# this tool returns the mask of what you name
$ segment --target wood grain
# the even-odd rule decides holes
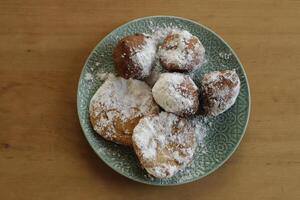
[[[90,1],[52,0],[43,1],[33,0],[22,1],[18,0],[2,0],[0,4],[0,160],[0,199],[73,199],[174,199],[231,200],[262,199],[266,200],[299,199],[300,195],[300,77],[300,0],[248,0],[244,1],[230,0],[223,1],[213,0],[202,2],[197,0],[171,1],[112,1],[94,0]],[[99,160],[90,148],[83,135],[78,120],[76,108],[76,92],[79,75],[86,58],[97,42],[116,27],[132,19],[151,15],[174,15],[190,18],[206,25],[221,35],[236,51],[245,67],[250,83],[252,99],[252,106],[250,122],[246,135],[238,150],[227,163],[214,173],[203,179],[187,185],[171,187],[157,187],[140,184],[127,179],[116,173]]]

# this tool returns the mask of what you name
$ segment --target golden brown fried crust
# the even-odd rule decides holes
[[[131,35],[126,37],[119,41],[113,52],[113,59],[116,66],[116,70],[118,74],[124,78],[129,79],[129,78],[140,79],[142,74],[141,68],[136,64],[132,61],[131,57],[133,54],[132,49],[138,48],[139,46],[144,44],[145,40],[145,36],[142,34],[134,34],[136,35]]]
[[[100,130],[96,130],[96,132],[106,139],[114,142],[120,144],[128,146],[132,146],[132,138],[133,130],[143,116],[132,118],[125,121],[121,120],[120,118],[116,118],[113,122],[113,124],[107,127],[101,127]],[[107,112],[104,108],[101,113],[96,116],[95,111],[92,107],[92,111],[90,113],[90,119],[91,123],[94,128],[96,127],[96,124],[100,117],[105,117]],[[149,112],[149,114],[157,114],[159,111],[158,107],[154,104],[152,108]],[[113,129],[116,131],[112,133],[109,129]],[[117,110],[114,111],[118,112]]]

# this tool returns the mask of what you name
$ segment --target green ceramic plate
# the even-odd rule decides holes
[[[154,16],[134,20],[129,22],[118,28],[105,37],[95,48],[91,53],[86,62],[82,71],[79,82],[77,100],[77,107],[81,126],[88,141],[95,152],[106,164],[119,173],[133,180],[148,184],[159,185],[176,185],[191,182],[201,178],[209,174],[214,171],[224,163],[232,154],[238,146],[245,132],[249,117],[250,103],[250,97],[249,88],[245,72],[241,63],[236,55],[226,42],[215,33],[202,25],[193,21],[181,18],[169,16]],[[205,139],[204,145],[199,145],[195,154],[194,160],[189,168],[168,179],[160,179],[149,177],[145,171],[141,168],[137,159],[134,153],[131,149],[106,141],[96,134],[90,124],[88,112],[89,101],[95,92],[103,82],[99,77],[99,73],[108,72],[114,72],[114,67],[112,57],[112,51],[119,39],[125,36],[136,33],[151,33],[152,27],[165,27],[167,26],[176,26],[184,29],[199,37],[206,50],[206,57],[208,62],[199,70],[195,73],[194,80],[198,85],[203,74],[215,70],[232,69],[236,69],[241,81],[241,88],[240,93],[234,106],[224,113],[216,117],[209,118],[207,123],[211,124],[208,130],[208,134]]]

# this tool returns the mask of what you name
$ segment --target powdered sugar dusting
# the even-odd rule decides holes
[[[152,97],[151,90],[147,84],[141,81],[137,80],[129,79],[127,80],[120,77],[116,77],[112,74],[109,74],[107,79],[100,87],[92,98],[90,104],[89,110],[93,117],[97,119],[94,129],[99,133],[105,130],[107,131],[103,134],[113,137],[115,133],[116,135],[116,130],[114,126],[114,122],[117,118],[125,122],[131,119],[142,116],[149,113],[153,113],[154,110],[158,110],[157,106],[154,102]]]
[[[84,77],[85,80],[89,81],[93,80],[93,75],[90,73],[86,73]]]
[[[186,170],[181,178],[184,180],[193,173],[190,167],[184,168],[190,165],[192,158],[195,153],[195,147],[190,147],[179,151],[166,147],[171,143],[175,143],[182,144],[186,142],[186,138],[172,135],[171,125],[177,123],[177,127],[184,127],[186,123],[176,121],[177,116],[170,113],[161,112],[159,115],[159,120],[149,117],[144,117],[134,131],[138,133],[134,138],[136,145],[140,149],[144,160],[142,164],[149,173],[159,178],[168,178],[180,171]],[[134,62],[142,67],[146,83],[151,87],[155,85],[161,76],[164,76],[165,70],[160,63],[159,59],[165,52],[160,51],[157,55],[157,49],[163,42],[167,35],[171,33],[178,32],[182,35],[180,42],[185,42],[193,36],[190,33],[177,27],[152,27],[152,33],[149,35],[145,34],[145,43],[132,50],[133,54],[131,57]],[[115,118],[120,115],[122,120],[128,120],[132,114],[136,116],[142,116],[142,114],[133,114],[136,110],[127,108],[127,105],[133,105],[136,100],[145,105],[150,100],[143,95],[133,98],[119,101],[113,96],[120,91],[123,91],[118,95],[118,99],[124,98],[128,85],[121,83],[124,82],[119,80],[120,84],[116,86],[112,86],[114,92],[106,96],[101,100],[93,97],[91,101],[98,102],[99,108],[95,109],[95,114],[101,115],[103,108],[101,101],[105,101],[105,109],[109,110],[102,116],[94,128],[98,132],[103,131],[103,127],[106,127],[106,132],[109,137],[113,137],[115,133],[115,128],[111,125]],[[168,102],[167,93],[178,95],[178,82],[183,80],[178,77],[174,79],[164,78],[166,82],[168,80],[173,84],[162,84],[165,88],[160,90],[158,98],[165,102],[165,106],[179,110],[192,105],[192,100],[180,95]],[[209,127],[212,125],[208,117],[196,115],[186,119],[190,122],[189,129],[193,129],[198,147],[197,152],[201,151],[200,155],[206,153],[205,139],[209,132]],[[110,82],[117,78],[112,74],[100,71],[94,75],[90,73],[86,73],[83,78],[87,81],[92,81],[96,79],[103,81],[108,80]],[[167,57],[168,61],[183,65],[192,60],[189,55],[183,56],[179,56],[183,48],[180,47],[178,51]],[[159,163],[154,166],[148,164],[157,160],[161,155],[163,146],[167,149],[167,158],[176,162]],[[224,90],[218,92],[218,96],[225,96],[229,92]],[[224,59],[229,59],[231,55],[223,54],[218,55]],[[197,72],[193,71],[187,74],[193,79]],[[226,105],[230,107],[234,102],[237,97],[233,97],[234,101]],[[131,85],[135,85],[130,91],[136,90],[137,83]],[[169,114],[176,117],[160,117]],[[207,62],[206,57],[202,60],[202,64]],[[152,176],[146,174],[146,177],[153,180]],[[212,75],[211,79],[217,79],[217,76]],[[99,61],[94,64],[99,67]],[[193,53],[187,50],[188,55]],[[111,89],[111,87],[106,87],[106,90]],[[126,134],[131,134],[127,131]]]
[[[177,27],[164,27],[166,28],[157,27],[153,28],[152,26],[152,34],[151,34],[154,41],[155,41],[156,45],[158,45],[162,44],[167,35],[168,35],[173,32],[180,32],[181,30]]]
[[[149,77],[146,78],[145,81],[150,87],[153,87],[156,82],[159,78],[162,73],[166,72],[164,68],[161,65],[157,56],[156,54],[155,63],[149,76]]]
[[[136,65],[138,68],[139,66],[142,72],[141,77],[144,78],[148,76],[149,76],[150,73],[155,59],[156,51],[156,42],[151,36],[144,34],[144,43],[137,48],[131,49],[132,53],[131,58],[132,60]]]
[[[102,72],[97,72],[96,76],[99,80],[104,81],[113,73],[111,73],[104,72],[100,73]]]
[[[165,57],[161,55],[162,53],[166,55],[167,51],[161,51],[159,47],[167,36],[172,33],[180,33],[184,36],[184,40],[181,38],[183,42],[187,39],[189,39],[195,36],[193,36],[187,31],[181,29],[181,28],[174,26],[156,27],[152,25],[151,24],[150,28],[152,32],[150,35],[152,42],[158,50],[157,54],[155,56],[153,63],[154,63],[151,71],[149,76],[145,80],[149,86],[153,87],[153,86],[158,79],[161,73],[166,72],[166,70],[161,65],[160,61],[160,57]],[[187,47],[181,42],[182,43],[180,47],[175,53],[176,54],[171,53],[170,56],[173,61],[174,59],[176,63],[178,59],[181,64],[185,64],[184,62],[188,62],[185,57],[189,60],[193,59],[192,58],[189,54],[193,53],[191,52],[184,52],[182,53],[184,47]],[[198,42],[200,43],[195,46],[196,50],[202,55],[203,53],[202,59],[198,66],[194,67],[192,71],[190,72],[191,76],[192,77],[194,70],[199,68],[200,65],[202,65],[207,62],[205,55],[204,57],[205,51],[205,50],[200,41]]]
[[[197,137],[197,141],[200,147],[205,149],[205,142],[204,140],[208,133],[209,127],[211,126],[209,121],[206,119],[208,118],[200,115],[197,115],[192,117],[191,116],[190,120],[192,124],[192,125],[195,129],[196,137]],[[206,153],[204,152],[203,152],[201,153]]]
[[[193,67],[193,69],[195,69],[199,67],[203,64],[204,60],[205,49],[197,37],[193,36],[192,34],[185,30],[172,30],[171,33],[174,36],[172,40],[170,40],[167,44],[167,46],[163,47],[160,46],[158,50],[158,54],[161,60],[165,63],[171,64],[176,66],[180,69],[186,70],[185,69],[190,65],[195,62],[195,55],[197,55],[197,60],[199,59],[198,67]],[[197,40],[197,43],[195,43],[193,49],[187,47],[190,43],[191,39]]]
[[[152,95],[149,87],[143,82],[138,80],[130,79],[126,80],[120,77],[116,77],[112,74],[110,74],[106,82],[100,87],[91,100],[91,104],[96,105],[97,107],[97,103],[101,104],[101,108],[106,107],[106,110],[115,110],[120,111],[120,118],[124,120],[132,116],[135,109],[133,108],[139,108],[140,112],[137,113],[137,116],[148,111],[149,107],[153,106]],[[115,117],[116,112],[110,111],[107,115],[110,120]]]
[[[178,117],[171,113],[161,112],[159,115],[146,117],[142,118],[137,126],[135,127],[132,139],[135,145],[135,149],[142,164],[149,173],[158,178],[164,178],[171,177],[181,169],[185,168],[191,161],[196,147],[197,146],[195,132],[194,128],[188,120]]]
[[[238,76],[235,70],[226,70],[221,72],[219,71],[215,71],[204,75],[202,82],[203,98],[206,98],[206,103],[204,104],[204,108],[207,113],[215,116],[224,112],[230,108],[234,104],[239,93],[240,87],[240,81]]]
[[[181,115],[184,113],[188,114],[193,114],[197,110],[198,106],[198,94],[192,95],[185,92],[187,90],[193,90],[197,92],[198,90],[197,86],[192,81],[189,76],[183,74],[177,73],[161,73],[159,80],[155,84],[153,88],[152,87],[153,96],[156,102],[166,111]],[[186,86],[185,84],[188,80],[191,86],[190,88],[185,88]]]

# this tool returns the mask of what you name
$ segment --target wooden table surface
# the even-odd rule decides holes
[[[250,199],[277,200],[300,199],[300,37],[300,0],[275,0],[269,1],[251,0],[245,1],[231,0],[227,1],[213,0],[202,2],[197,0],[139,1],[126,0],[114,1],[93,0],[88,3],[84,0],[49,0],[45,1],[35,0],[1,0],[0,6],[0,199],[6,200],[15,199],[33,200],[38,199],[158,199],[246,200]],[[91,149],[84,137],[78,121],[76,106],[76,94],[78,78],[85,60],[98,41],[115,28],[132,19],[150,15],[173,15],[185,17],[199,22],[209,27],[218,33],[230,44],[240,57],[249,78],[252,98],[252,105],[250,121],[245,137],[235,154],[216,172],[198,181],[186,185],[169,187],[155,187],[134,182],[116,173],[103,163]]]

